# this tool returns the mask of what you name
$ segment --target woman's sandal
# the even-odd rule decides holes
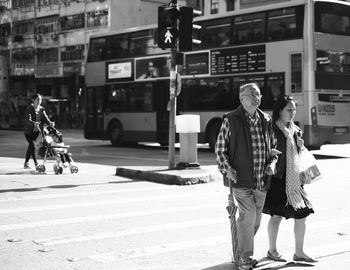
[[[295,261],[302,262],[315,263],[319,261],[313,259],[309,257],[304,257],[306,258],[302,257],[298,257],[298,256],[294,254],[293,256],[293,260]]]
[[[274,256],[269,250],[267,253],[267,257],[272,260],[275,261],[282,262],[286,262],[288,261],[282,258],[282,255],[279,254],[278,256]]]

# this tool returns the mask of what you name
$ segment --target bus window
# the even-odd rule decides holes
[[[137,84],[132,86],[130,90],[130,97],[129,99],[130,111],[135,112],[149,112],[153,110],[153,83],[147,83],[145,84]]]
[[[108,90],[106,106],[106,110],[110,112],[123,112],[128,111],[128,95],[129,89],[127,85],[111,85]]]
[[[315,32],[321,32],[331,34],[343,35],[350,36],[350,6],[332,3],[316,2],[315,5]]]
[[[203,42],[198,46],[201,48],[210,48],[223,46],[227,46],[231,44],[231,19],[229,18],[224,18],[226,19],[221,19],[208,21],[201,23],[202,28],[200,31],[200,35],[199,39]]]
[[[91,39],[89,48],[88,57],[87,61],[89,62],[100,61],[105,60],[105,54],[106,42],[106,38],[93,38],[95,39]]]
[[[125,35],[117,35],[111,36],[107,38],[107,47],[106,45],[107,56],[106,54],[107,59],[114,59],[125,58],[129,57],[128,44],[128,34],[123,34]]]
[[[155,29],[152,29],[148,30],[131,33],[130,38],[130,56],[135,57],[143,56],[161,53],[163,52],[157,45],[155,41]]]
[[[234,105],[237,103],[234,100],[233,90],[231,86],[231,78],[214,78],[211,79],[184,80],[182,88],[181,101],[181,109],[185,110],[194,111],[198,110],[201,111],[208,111],[221,110],[228,111],[234,109]]]
[[[253,14],[245,15],[235,17],[234,22],[234,41],[233,39],[234,44],[245,43],[260,42],[264,40],[265,32],[265,13],[257,13]]]
[[[288,8],[275,10],[268,12],[268,22],[267,29],[268,27],[267,35],[267,39],[270,41],[279,40],[283,40],[297,38],[302,38],[302,28],[303,8],[299,7]]]

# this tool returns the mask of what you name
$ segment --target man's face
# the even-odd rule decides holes
[[[243,107],[247,110],[255,110],[260,106],[261,102],[261,98],[262,96],[260,92],[259,88],[255,87],[251,86],[253,87],[247,87],[240,95],[240,100]]]

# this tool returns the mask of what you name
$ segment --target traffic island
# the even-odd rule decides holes
[[[116,176],[119,176],[128,178],[141,180],[148,181],[165,184],[174,185],[189,185],[196,184],[207,183],[215,181],[222,181],[222,176],[215,165],[210,166],[203,166],[191,168],[179,169],[171,169],[171,170],[166,167],[137,166],[133,167],[116,167]]]

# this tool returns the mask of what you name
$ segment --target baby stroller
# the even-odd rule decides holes
[[[44,127],[41,132],[42,138],[38,148],[38,154],[44,159],[42,164],[38,165],[35,169],[39,172],[46,172],[45,162],[49,157],[53,157],[56,161],[53,167],[55,174],[63,174],[63,168],[70,166],[70,173],[78,173],[78,166],[74,165],[72,155],[68,151],[69,146],[65,145],[63,141],[62,135],[56,128],[52,127]],[[70,165],[66,166],[66,161]]]

